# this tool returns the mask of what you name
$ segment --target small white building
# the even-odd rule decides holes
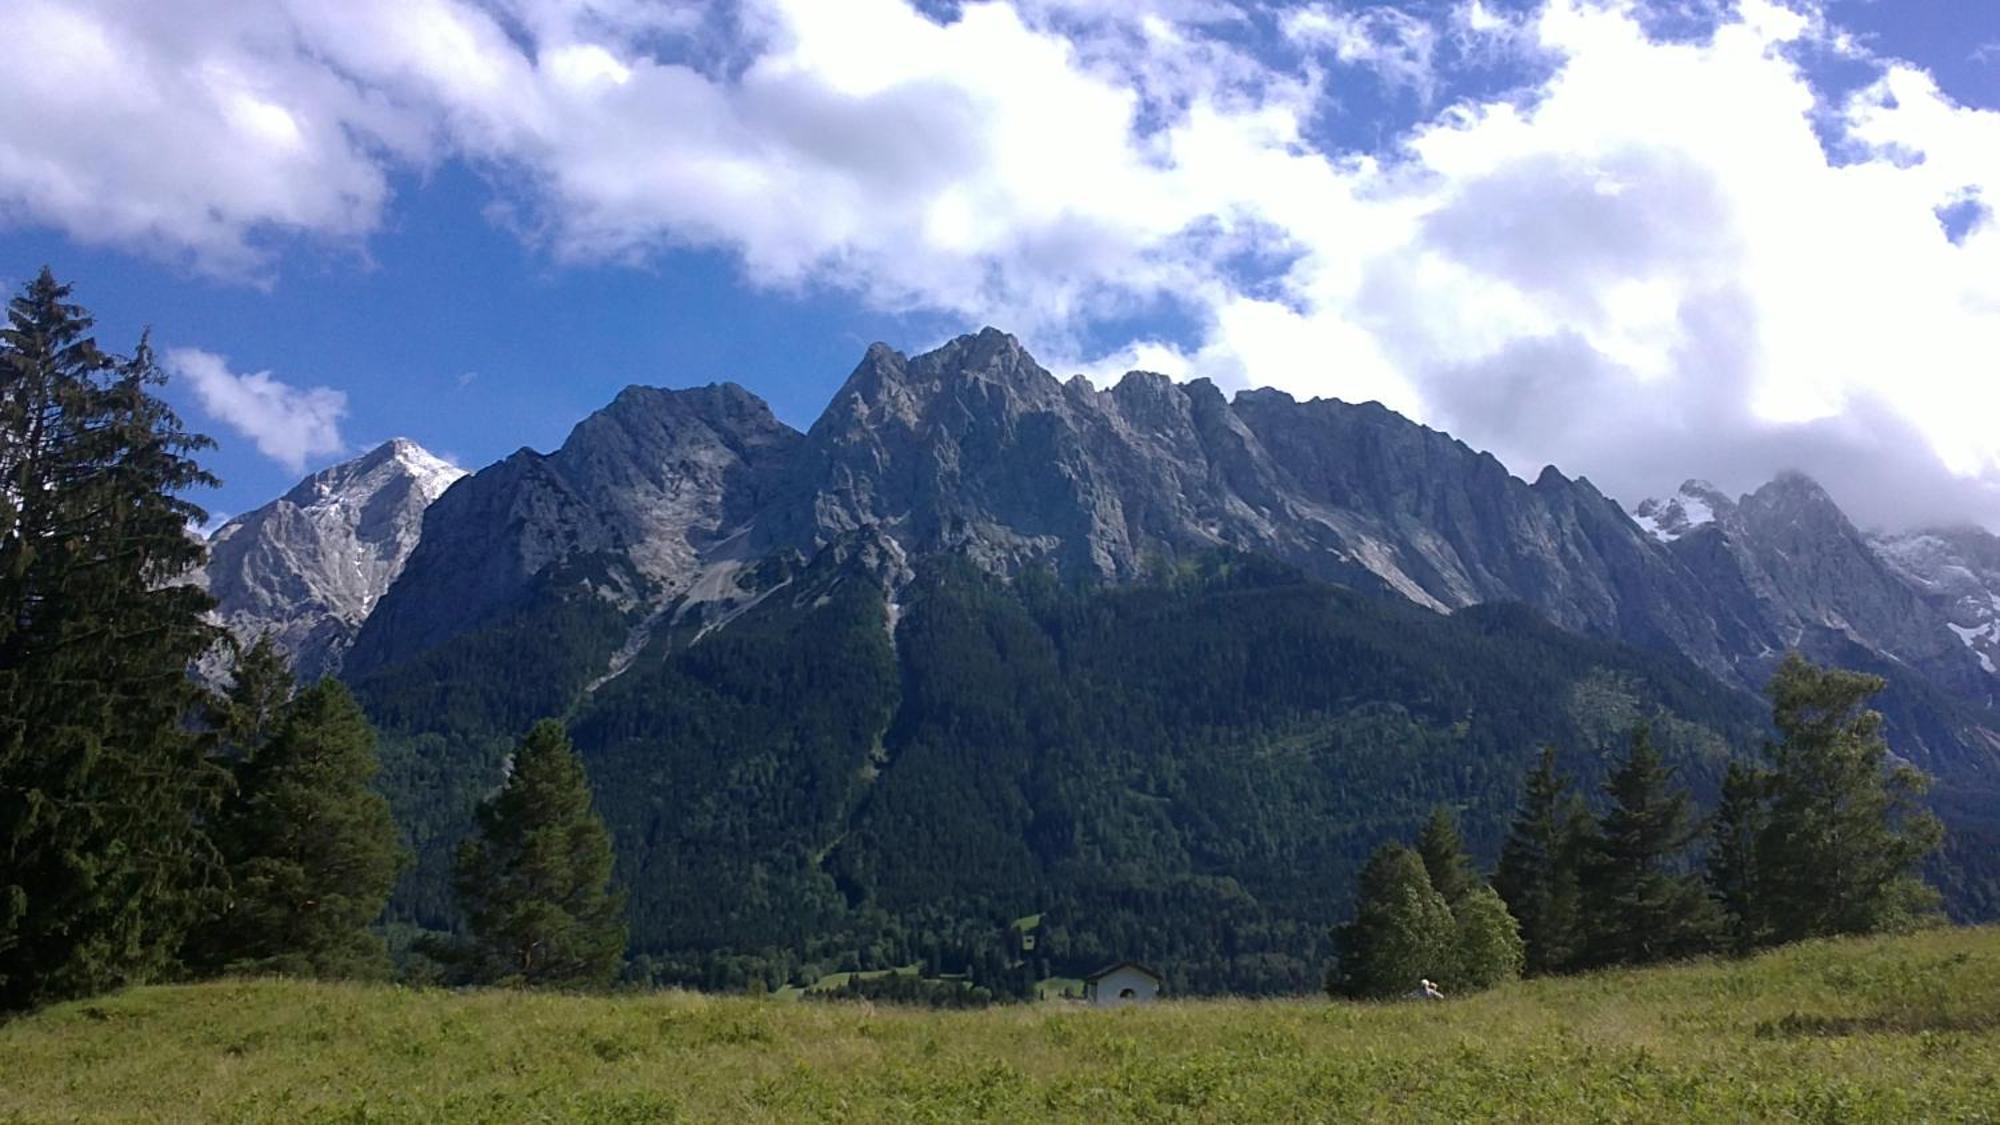
[[[1084,997],[1087,1003],[1100,1007],[1116,1007],[1132,1004],[1150,1002],[1158,998],[1163,984],[1163,977],[1159,972],[1135,962],[1123,961],[1100,970],[1084,978]]]

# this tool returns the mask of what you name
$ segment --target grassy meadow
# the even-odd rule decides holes
[[[1104,1013],[1061,1002],[949,1013],[779,999],[667,993],[593,997],[252,980],[140,989],[52,1008],[0,1027],[0,1121],[724,1121],[735,1123],[817,1121],[1665,1121],[2000,1122],[2000,928],[1938,930],[1905,937],[1806,944],[1758,958],[1526,983],[1440,1004],[1355,1005],[1318,999],[1178,1002]]]

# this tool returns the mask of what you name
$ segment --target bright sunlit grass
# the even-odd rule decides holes
[[[1527,983],[1444,1004],[1355,1005],[1322,1000],[1194,1001],[1101,1013],[1059,1002],[952,1013],[676,993],[599,997],[424,990],[263,980],[142,989],[58,1007],[0,1028],[0,1120],[545,1121],[1345,1121],[2000,1121],[2000,928],[1944,930],[1891,939],[1808,944],[1757,959]]]

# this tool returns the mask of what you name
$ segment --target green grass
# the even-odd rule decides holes
[[[306,1121],[1068,1121],[1985,1121],[2000,1120],[2000,929],[1960,929],[1892,939],[1809,944],[1753,960],[1533,982],[1442,1004],[1353,1005],[1318,1000],[1181,1002],[1107,1013],[1056,1003],[963,1013],[667,993],[603,998],[263,981],[144,988],[54,1008],[0,1027],[0,1121],[131,1120]]]
[[[1050,977],[1036,983],[1037,996],[1045,1000],[1056,1000],[1062,998],[1066,991],[1075,997],[1082,997],[1085,983],[1082,978],[1066,977]]]

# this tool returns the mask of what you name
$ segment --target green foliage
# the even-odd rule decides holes
[[[385,976],[388,960],[382,939],[367,928],[382,915],[401,857],[387,803],[371,786],[377,767],[372,730],[344,686],[324,679],[300,692],[265,719],[270,735],[234,768],[238,787],[217,818],[213,834],[229,866],[231,889],[218,915],[195,934],[189,960],[206,968],[332,977]],[[233,700],[279,697],[288,679],[253,664],[254,675],[238,675]],[[256,715],[252,707],[232,706],[231,716]]]
[[[1915,874],[1918,864],[1939,846],[1942,831],[1936,819],[1918,804],[1927,779],[1908,765],[1891,763],[1880,714],[1866,708],[1867,700],[1884,686],[1878,677],[1814,666],[1795,653],[1789,655],[1768,686],[1779,740],[1767,745],[1767,768],[1761,776],[1763,806],[1756,841],[1756,916],[1776,942],[1840,934],[1870,933],[1906,925],[1935,908],[1935,895]]]
[[[465,905],[471,936],[449,956],[464,976],[472,981],[516,983],[532,987],[599,987],[609,984],[622,963],[626,941],[623,893],[609,890],[612,856],[609,834],[591,807],[591,791],[561,722],[545,720],[534,725],[518,746],[506,784],[478,813],[479,835],[460,846],[456,885]]]
[[[1519,931],[1519,925],[1498,893],[1483,882],[1470,886],[1453,905],[1455,931],[1452,967],[1444,976],[1445,989],[1454,992],[1480,991],[1520,977],[1525,964],[1525,946]]]
[[[996,998],[992,990],[960,980],[927,979],[908,973],[885,973],[878,975],[852,975],[843,983],[833,988],[809,990],[801,995],[806,999],[816,1001],[862,1001],[943,1009],[977,1009],[991,1006]]]
[[[350,687],[380,733],[381,789],[388,797],[413,862],[404,869],[392,901],[391,918],[441,932],[462,923],[450,888],[456,846],[474,829],[475,809],[503,782],[502,766],[520,733],[540,717],[565,713],[593,678],[601,673],[631,624],[626,616],[587,589],[557,589],[558,575],[548,575],[511,617],[440,645],[394,667],[350,680]]]
[[[1601,816],[1584,864],[1583,906],[1586,913],[1579,959],[1584,965],[1641,964],[1711,952],[1719,938],[1723,922],[1699,875],[1683,869],[1683,853],[1698,831],[1688,792],[1673,785],[1674,772],[1655,748],[1649,727],[1636,727],[1627,757],[1603,786],[1611,804]]]
[[[1581,858],[1588,845],[1587,813],[1571,799],[1569,779],[1557,771],[1555,750],[1546,747],[1528,778],[1494,878],[1494,887],[1518,922],[1525,947],[1525,973],[1540,974],[1561,971],[1572,965],[1578,953],[1584,923],[1580,876]]]
[[[188,431],[154,391],[163,381],[145,340],[127,360],[104,353],[89,335],[91,320],[45,268],[9,305],[6,329],[0,331],[0,1011],[94,991],[166,972],[218,872],[201,823],[221,793],[223,777],[208,761],[207,739],[191,725],[205,700],[186,671],[218,638],[202,615],[211,603],[201,590],[177,581],[200,563],[203,548],[184,529],[205,516],[182,494],[213,481],[191,457],[209,441]]]
[[[297,688],[288,662],[269,634],[263,634],[247,647],[236,646],[229,689],[217,709],[214,724],[221,736],[225,753],[245,761],[256,753],[274,730]]]
[[[1765,779],[1754,767],[1735,761],[1725,776],[1717,809],[1710,823],[1706,876],[1711,896],[1723,916],[1723,945],[1741,955],[1766,942],[1770,929],[1760,889],[1761,885],[1757,846],[1767,821],[1764,805]]]
[[[1453,906],[1482,883],[1465,851],[1464,842],[1459,830],[1456,815],[1447,806],[1436,807],[1418,835],[1415,847],[1423,861],[1432,885]]]
[[[1448,903],[1431,885],[1421,857],[1405,846],[1387,843],[1375,852],[1361,874],[1353,919],[1336,930],[1334,938],[1338,960],[1328,988],[1336,995],[1364,999],[1388,998],[1419,989],[1421,980],[1442,978],[1459,965],[1456,924]]]
[[[672,608],[625,672],[585,693],[622,633],[580,611],[541,616],[538,650],[600,654],[598,665],[559,663],[573,694],[524,683],[550,714],[565,709],[616,845],[618,882],[631,891],[632,947],[647,980],[729,989],[928,961],[954,973],[986,959],[1037,978],[1080,975],[1123,957],[1161,964],[1173,993],[1294,991],[1318,985],[1355,876],[1377,844],[1412,835],[1437,804],[1462,810],[1467,850],[1493,856],[1532,746],[1555,739],[1594,760],[1607,724],[1595,709],[1681,718],[1663,744],[1698,777],[1719,777],[1708,748],[1758,731],[1758,710],[1683,663],[1574,637],[1513,606],[1479,607],[1448,616],[1311,582],[1271,562],[1238,556],[1183,562],[1166,585],[1097,590],[1066,586],[1039,570],[1006,584],[954,560],[929,560],[902,590],[892,636],[881,577],[845,542],[810,561],[757,569],[718,628],[713,604]],[[440,852],[454,807],[496,784],[506,744],[485,719],[478,728],[390,736],[383,778],[419,854]],[[398,732],[443,707],[421,702],[448,670],[467,712],[516,700],[479,682],[481,665],[452,644],[409,664],[371,674],[356,693],[391,706],[377,717]],[[398,891],[403,916],[437,927],[449,920],[431,868],[419,868]],[[1039,914],[1030,950],[1009,923]]]

